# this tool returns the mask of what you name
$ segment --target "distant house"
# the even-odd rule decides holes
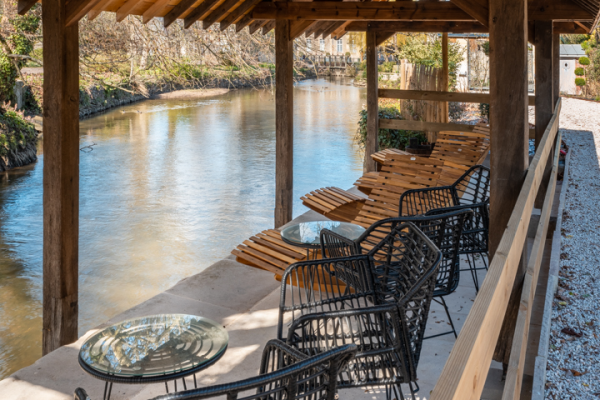
[[[580,90],[575,84],[576,75],[575,74],[575,69],[580,66],[578,62],[579,58],[586,55],[580,44],[560,44],[560,92],[567,94],[579,94]]]

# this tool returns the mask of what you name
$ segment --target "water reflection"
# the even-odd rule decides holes
[[[96,143],[92,151],[80,154],[80,333],[168,288],[183,278],[198,272],[228,255],[235,246],[258,231],[273,227],[275,142],[273,91],[241,90],[210,99],[178,101],[153,100],[131,105],[81,122],[81,147]],[[32,363],[41,355],[42,227],[42,154],[38,163],[6,174],[0,180],[0,378]],[[320,80],[300,82],[295,88],[294,111],[294,217],[307,210],[298,198],[309,191],[322,186],[350,187],[361,174],[362,162],[353,141],[358,113],[365,101],[364,90],[345,84]]]

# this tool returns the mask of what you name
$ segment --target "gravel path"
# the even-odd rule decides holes
[[[581,399],[600,399],[600,393],[600,166],[600,103],[563,98],[560,125],[564,139],[571,151],[569,180],[562,226],[562,243],[558,293],[554,299],[548,364],[547,371],[546,398],[554,400]]]

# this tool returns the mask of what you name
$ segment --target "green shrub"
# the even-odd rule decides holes
[[[589,58],[584,56],[585,57],[580,57],[579,60],[578,59],[580,65],[584,65],[585,66],[590,65],[590,60]]]
[[[26,144],[35,140],[37,136],[34,125],[24,119],[22,114],[11,109],[6,109],[0,108],[0,155],[5,156],[12,150],[15,150],[20,147],[23,148]]]
[[[392,72],[395,64],[394,62],[385,62],[378,66],[378,71],[381,72]]]
[[[584,78],[576,78],[575,81],[576,86],[582,87],[583,86],[587,83],[586,82]]]
[[[585,74],[585,70],[581,67],[577,67],[579,68],[576,68],[574,72],[575,72],[575,75],[580,76],[584,76]]]
[[[489,118],[489,114],[490,106],[488,103],[480,103],[479,106],[479,110],[482,117]]]
[[[409,139],[413,137],[417,137],[420,143],[425,143],[427,139],[421,132],[410,131],[406,130],[384,129],[379,129],[378,138],[379,147],[381,150],[389,148],[395,148],[403,150],[409,143]],[[367,134],[367,110],[361,110],[358,124],[357,135],[357,140],[363,149],[365,147]],[[379,107],[379,119],[403,119],[398,109],[394,107]]]

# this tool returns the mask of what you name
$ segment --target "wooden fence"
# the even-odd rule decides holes
[[[511,291],[516,278],[519,263],[526,241],[527,232],[536,196],[540,188],[547,163],[552,162],[552,170],[525,276],[502,400],[516,399],[520,398],[531,313],[555,191],[561,137],[558,133],[558,116],[560,112],[561,104],[559,99],[552,117],[538,146],[534,157],[529,167],[519,196],[497,250],[493,257],[485,279],[436,385],[431,395],[431,400],[459,400],[480,399],[508,304]]]

